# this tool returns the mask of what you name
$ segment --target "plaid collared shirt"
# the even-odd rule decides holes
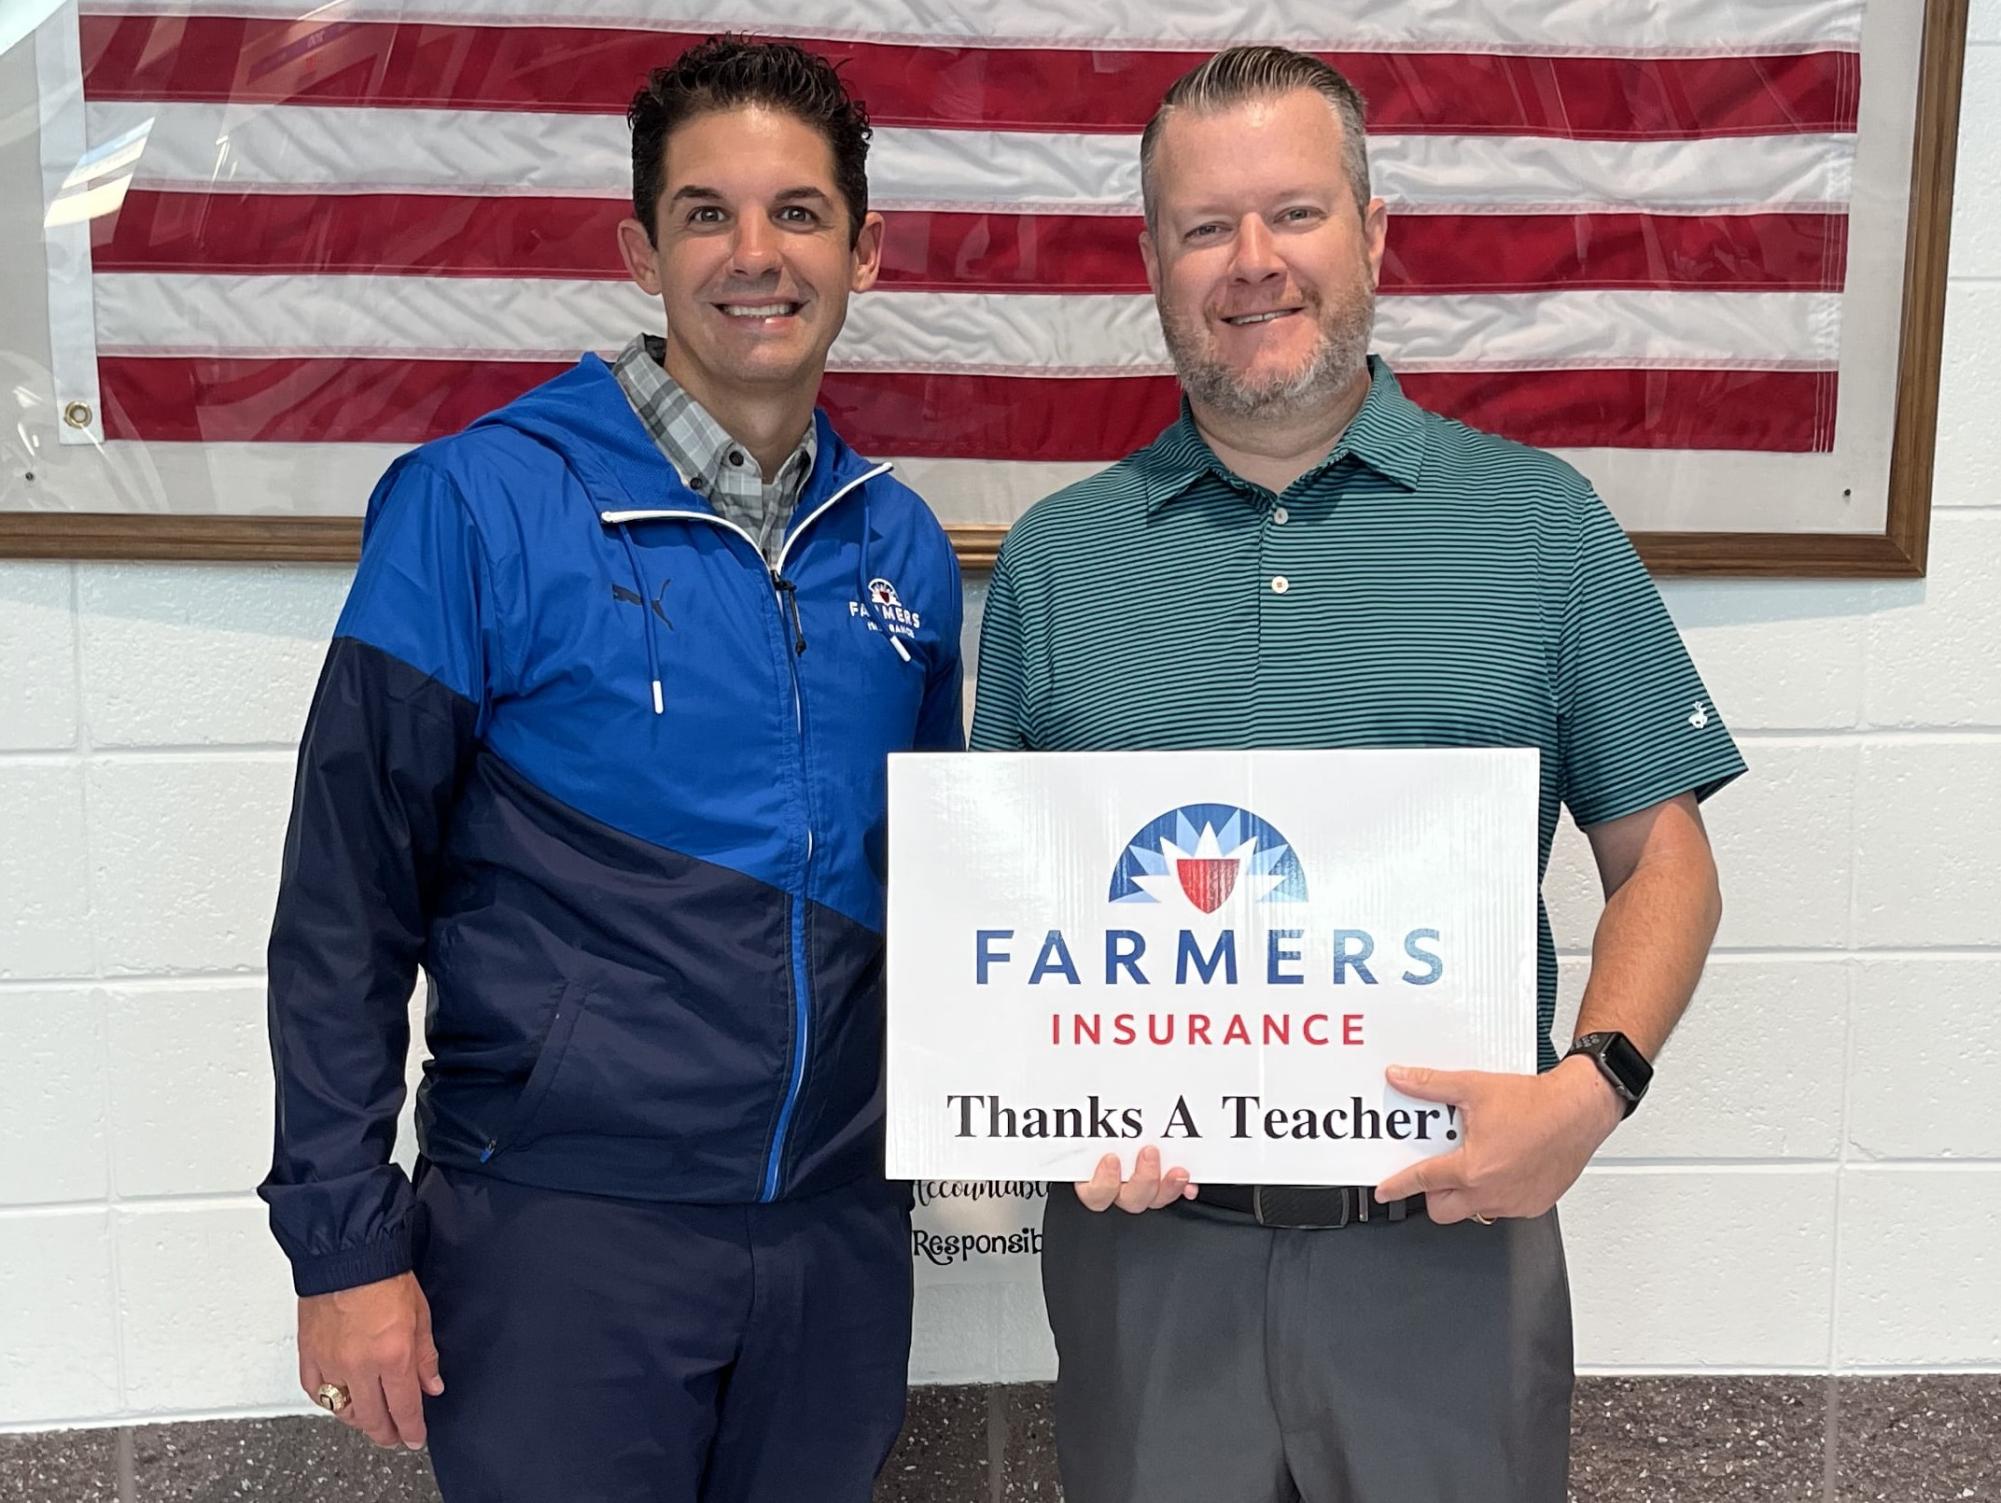
[[[816,460],[817,434],[810,422],[802,441],[781,466],[775,479],[766,482],[754,457],[663,369],[664,341],[657,335],[638,335],[631,340],[618,357],[613,370],[630,403],[664,455],[689,487],[706,498],[720,516],[750,533],[768,563],[774,563],[786,529]]]

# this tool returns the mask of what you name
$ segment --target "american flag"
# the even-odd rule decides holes
[[[1491,430],[1549,447],[1814,453],[1831,450],[1861,61],[1862,0],[1258,0],[571,0],[555,13],[540,0],[216,0],[87,0],[79,23],[89,143],[137,158],[122,204],[93,220],[91,281],[104,430],[107,440],[404,444],[452,431],[594,348],[608,354],[661,315],[624,277],[612,227],[631,210],[626,104],[644,72],[718,29],[793,37],[835,58],[876,122],[870,195],[891,226],[879,289],[853,301],[822,400],[855,447],[876,457],[978,461],[984,485],[1032,499],[1048,477],[1126,454],[1171,420],[1178,397],[1139,260],[1137,134],[1171,81],[1221,45],[1274,40],[1328,56],[1368,97],[1372,174],[1391,214],[1376,342],[1418,402]]]

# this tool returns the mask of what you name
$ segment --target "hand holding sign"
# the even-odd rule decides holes
[[[1448,1223],[1472,1217],[1535,1217],[1551,1209],[1581,1174],[1589,1159],[1623,1117],[1623,1104],[1588,1059],[1574,1058],[1539,1076],[1390,1066],[1386,1075],[1392,1087],[1410,1097],[1457,1106],[1464,1139],[1460,1149],[1419,1162],[1388,1177],[1376,1189],[1377,1198],[1385,1203],[1420,1192],[1427,1194],[1426,1213],[1433,1222]]]
[[[1195,1197],[1198,1188],[1190,1183],[1187,1169],[1176,1167],[1162,1173],[1159,1148],[1149,1146],[1142,1149],[1136,1159],[1132,1179],[1120,1180],[1121,1162],[1117,1154],[1106,1154],[1100,1161],[1091,1179],[1074,1182],[1078,1198],[1088,1209],[1100,1213],[1116,1203],[1121,1210],[1133,1213],[1161,1209],[1179,1199]]]

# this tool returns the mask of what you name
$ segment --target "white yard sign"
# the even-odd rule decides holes
[[[1082,1179],[1108,1150],[1127,1161],[1149,1142],[1200,1182],[1366,1184],[1459,1140],[1454,1110],[1399,1095],[1383,1079],[1389,1063],[1529,1073],[1534,1067],[1538,755],[1530,749],[896,756],[890,770],[888,1173],[919,1180]]]

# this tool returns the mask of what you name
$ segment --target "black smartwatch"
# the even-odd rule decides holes
[[[1623,1116],[1629,1117],[1646,1093],[1654,1073],[1650,1063],[1622,1032],[1608,1031],[1588,1034],[1577,1038],[1565,1056],[1584,1055],[1591,1058],[1601,1073],[1624,1102]]]

